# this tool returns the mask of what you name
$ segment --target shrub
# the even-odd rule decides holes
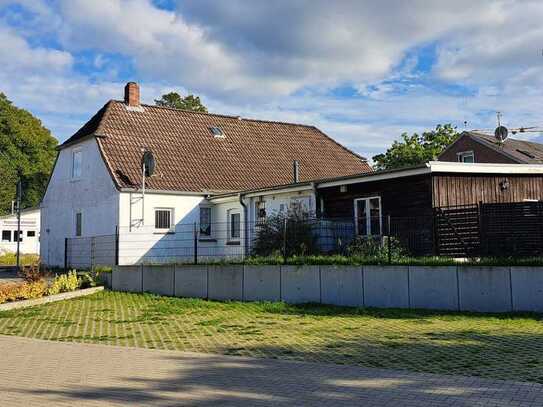
[[[37,298],[42,297],[45,293],[47,289],[47,283],[43,280],[38,281],[19,283],[4,284],[0,286],[0,303],[28,299]]]
[[[39,261],[28,265],[24,265],[20,270],[19,274],[25,281],[30,282],[34,282],[42,280],[46,277],[47,274],[45,268],[40,265]]]
[[[79,281],[79,287],[84,288],[94,287],[102,284],[100,276],[103,272],[108,272],[106,271],[102,271],[102,268],[96,268],[93,270],[80,272],[78,273]]]
[[[253,244],[252,254],[256,256],[303,256],[317,252],[317,240],[313,230],[314,222],[310,219],[310,214],[301,210],[292,210],[285,214],[279,214],[268,216],[264,222],[256,226],[256,238]]]
[[[350,244],[347,248],[347,252],[348,256],[355,257],[379,259],[386,259],[397,260],[402,258],[405,256],[405,252],[402,247],[399,241],[393,237],[386,237],[391,240],[382,242],[380,238],[357,236]]]
[[[52,295],[64,292],[73,291],[80,287],[80,283],[76,271],[72,269],[69,273],[58,276],[57,275],[49,287],[47,291],[47,295]]]

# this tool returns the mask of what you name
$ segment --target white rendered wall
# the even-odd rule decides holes
[[[64,262],[64,238],[75,237],[75,213],[82,212],[82,233],[83,237],[115,234],[118,223],[119,193],[114,184],[102,158],[95,138],[90,138],[60,151],[56,164],[41,206],[42,213],[41,220],[41,246],[40,251],[42,262],[52,266],[62,266]],[[82,153],[82,169],[81,176],[77,179],[72,179],[72,159],[73,153],[76,149],[80,149]]]
[[[204,200],[203,196],[165,194],[146,192],[143,204],[145,213],[142,220],[142,193],[121,192],[120,196],[119,215],[120,220],[119,253],[119,264],[126,265],[141,263],[152,264],[162,263],[185,262],[193,257],[193,237],[194,223],[199,223],[199,204]],[[175,226],[169,233],[155,230],[155,209],[173,209],[173,222]]]
[[[22,240],[20,243],[20,253],[39,254],[40,248],[39,236],[40,232],[40,209],[35,210],[22,211],[21,216],[21,232]],[[17,246],[13,232],[17,230],[17,215],[10,215],[8,216],[0,217],[0,233],[4,231],[9,231],[11,238],[10,237],[11,242],[3,241],[0,240],[0,253],[5,252],[16,252]],[[28,237],[28,231],[34,232],[34,237]]]

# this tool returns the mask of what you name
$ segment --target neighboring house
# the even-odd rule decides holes
[[[128,83],[125,88],[124,101],[110,101],[76,133],[60,146],[58,156],[41,205],[41,253],[42,261],[49,265],[64,265],[66,238],[96,238],[93,244],[97,244],[100,236],[118,234],[118,260],[121,265],[144,261],[166,261],[167,248],[174,244],[179,247],[179,255],[191,255],[194,228],[198,229],[203,250],[216,255],[230,252],[237,254],[247,238],[244,225],[257,220],[265,204],[267,214],[293,206],[302,206],[314,213],[317,209],[315,193],[307,181],[370,172],[371,168],[364,158],[343,147],[315,127],[310,126],[180,110],[140,104],[138,84]],[[146,179],[144,196],[142,192],[142,153],[147,150],[153,151],[157,163],[154,175]],[[242,191],[265,189],[260,196]],[[294,183],[285,188],[273,186]]]
[[[20,227],[21,231],[19,238],[20,242],[20,253],[38,254],[40,251],[40,208],[32,208],[21,211]],[[5,252],[16,252],[17,247],[18,227],[17,213],[12,214],[0,217],[0,228],[1,234],[0,249],[0,253]]]
[[[466,131],[461,134],[458,139],[442,152],[437,159],[440,161],[474,163],[535,164],[543,164],[543,144],[527,141],[509,138],[502,142],[498,142],[496,138],[492,136],[476,132],[470,132]]]

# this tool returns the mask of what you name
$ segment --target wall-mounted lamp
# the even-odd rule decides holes
[[[503,191],[505,191],[509,189],[509,183],[507,179],[505,179],[499,183],[500,189]]]

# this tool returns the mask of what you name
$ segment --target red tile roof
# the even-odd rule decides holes
[[[300,164],[300,182],[304,181],[369,172],[371,168],[364,158],[343,147],[313,126],[247,119],[221,115],[188,111],[148,105],[141,105],[140,111],[128,108],[123,101],[110,101],[76,133],[59,147],[63,148],[88,136],[96,136],[103,156],[118,188],[135,188],[141,186],[141,152],[145,148],[152,150],[157,162],[155,174],[146,180],[146,188],[158,190],[202,192],[223,192],[258,188],[291,183],[293,161],[298,160]],[[218,127],[224,132],[225,138],[214,138],[210,127]]]

